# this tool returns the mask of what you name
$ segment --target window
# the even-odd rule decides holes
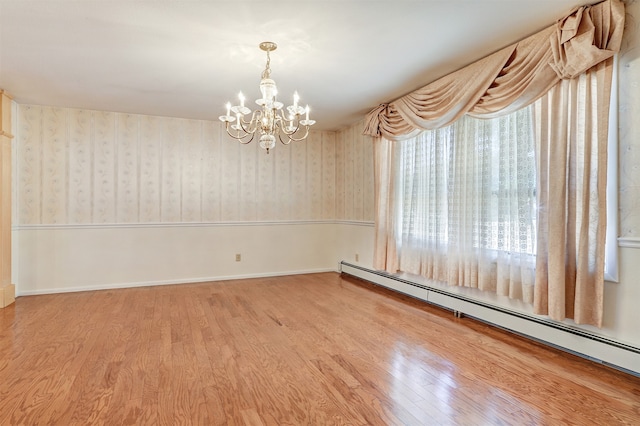
[[[420,274],[450,282],[451,259],[496,265],[502,257],[520,265],[518,271],[532,277],[535,269],[537,219],[536,210],[536,151],[533,130],[533,107],[528,107],[508,115],[491,119],[477,119],[466,116],[449,126],[435,130],[425,131],[415,137],[395,144],[396,170],[400,171],[395,180],[394,209],[396,213],[395,230],[396,244],[401,255],[401,270]],[[607,206],[608,220],[605,262],[605,279],[617,282],[617,178],[616,98],[614,89],[611,100],[609,141]],[[531,282],[527,277],[521,282]]]
[[[491,253],[493,258],[500,252],[533,256],[536,250],[536,189],[535,144],[532,132],[531,108],[526,108],[509,115],[492,119],[477,119],[465,116],[449,127],[424,132],[416,137],[396,144],[396,159],[400,173],[396,189],[397,243],[400,248],[416,248],[448,253],[455,251]]]

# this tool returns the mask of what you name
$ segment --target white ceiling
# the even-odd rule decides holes
[[[257,45],[264,40],[279,44],[271,59],[272,77],[278,85],[280,100],[289,104],[293,90],[299,90],[302,104],[310,104],[317,129],[338,130],[358,120],[379,103],[395,99],[442,76],[546,27],[586,0],[328,0],[321,1],[239,0],[214,1],[197,0],[0,0],[0,85],[20,103],[26,103],[211,120],[222,114],[227,100],[234,101],[240,89],[252,101],[259,96],[258,83],[267,58]]]

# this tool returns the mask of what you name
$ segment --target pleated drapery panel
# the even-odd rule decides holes
[[[534,309],[537,314],[546,314],[556,321],[571,317],[575,322],[602,326],[602,317],[606,222],[607,153],[610,93],[613,59],[608,59],[576,78],[563,81],[535,104],[538,171],[538,232]]]

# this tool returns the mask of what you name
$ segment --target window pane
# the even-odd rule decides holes
[[[535,255],[536,210],[535,150],[530,107],[506,116],[487,120],[464,117],[449,127],[425,132],[414,138],[397,144],[397,159],[401,173],[396,190],[396,210],[400,219],[397,232],[399,246],[444,252],[453,246],[464,249],[527,254]]]

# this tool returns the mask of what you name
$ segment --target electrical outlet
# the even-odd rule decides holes
[[[359,255],[357,252],[355,255],[355,261],[358,262],[359,260]]]
[[[235,260],[236,262],[240,262],[241,260],[241,254],[236,254],[235,256]]]

